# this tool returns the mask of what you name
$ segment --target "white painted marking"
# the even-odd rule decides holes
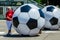
[[[57,31],[45,31],[45,33],[57,33]]]
[[[0,36],[2,34],[5,34],[5,32],[0,32]]]

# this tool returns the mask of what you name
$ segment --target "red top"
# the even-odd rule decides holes
[[[12,19],[8,19],[10,18],[12,18],[12,17],[14,13],[14,11],[13,10],[10,10],[6,13],[6,20],[12,21],[10,20]],[[7,16],[10,17],[8,18],[7,19]]]

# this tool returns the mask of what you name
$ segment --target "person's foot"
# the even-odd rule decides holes
[[[10,36],[11,34],[11,30],[8,30],[7,36]]]
[[[11,33],[7,33],[6,36],[11,36]]]

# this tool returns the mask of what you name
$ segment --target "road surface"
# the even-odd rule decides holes
[[[0,20],[0,40],[60,40],[60,31],[56,30],[58,31],[42,31],[42,34],[40,34],[34,37],[24,36],[19,36],[17,32],[12,28],[12,36],[7,37],[6,35],[7,31],[6,20]]]

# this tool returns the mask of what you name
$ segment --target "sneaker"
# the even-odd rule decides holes
[[[6,36],[11,36],[11,33],[7,33]]]

